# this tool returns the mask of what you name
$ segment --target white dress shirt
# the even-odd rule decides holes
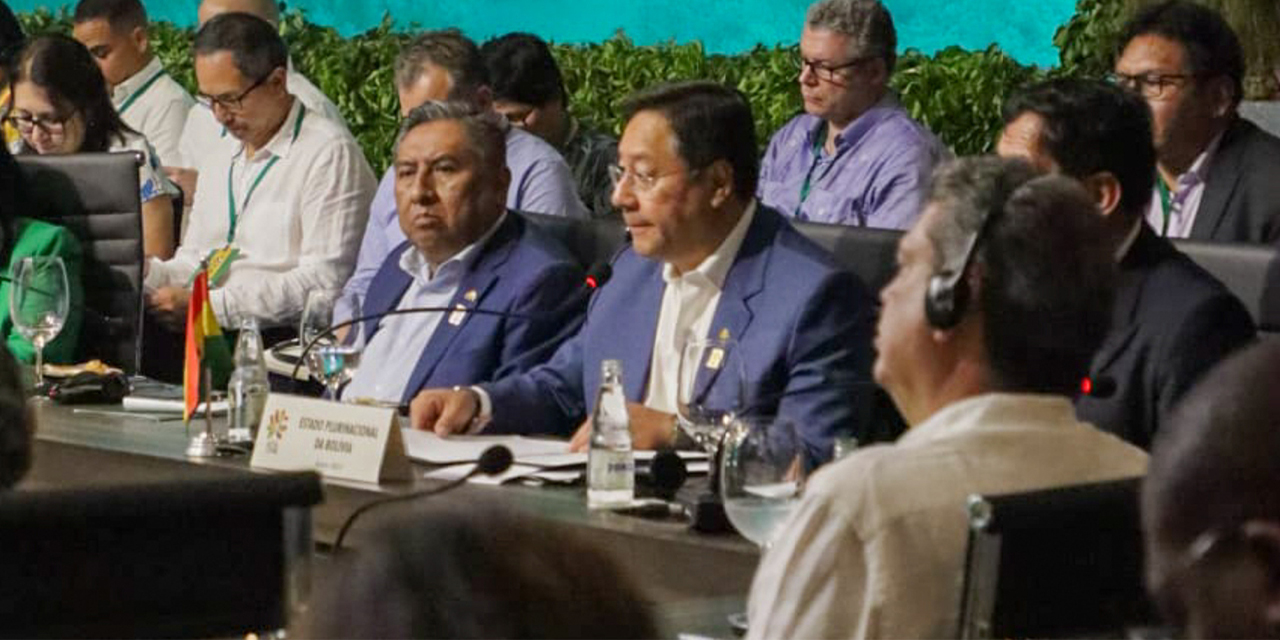
[[[343,393],[343,400],[362,398],[394,403],[400,403],[404,390],[418,363],[420,357],[445,314],[440,311],[385,316],[379,321],[377,330],[364,348],[360,366]],[[401,253],[398,266],[413,279],[400,299],[396,309],[448,306],[465,276],[471,269],[479,253],[479,249],[497,230],[508,214],[504,212],[495,223],[480,239],[469,245],[434,269],[417,247],[410,245]]]
[[[1152,197],[1146,217],[1148,222],[1159,235],[1171,238],[1186,238],[1190,236],[1203,195],[1210,166],[1222,139],[1223,134],[1219,133],[1196,159],[1188,170],[1177,178],[1174,190],[1169,195],[1169,207],[1167,227],[1165,221],[1165,205],[1159,184],[1153,186]],[[1157,171],[1156,181],[1164,180]]]
[[[113,152],[131,151],[141,153],[143,157],[143,161],[139,166],[140,201],[144,203],[157,198],[172,198],[178,195],[178,189],[165,175],[161,169],[156,152],[147,138],[137,133],[127,132],[122,134],[123,140],[112,138],[112,144],[108,147],[108,151]]]
[[[215,152],[238,149],[239,143],[214,117],[212,110],[197,101],[189,110],[179,145],[180,162],[176,160],[165,160],[169,165],[200,169],[202,163]],[[336,105],[302,74],[296,72],[290,61],[286,81],[286,89],[305,106],[312,117],[318,114],[336,123],[345,131],[349,132],[346,123]]]
[[[722,289],[729,270],[735,260],[755,212],[754,199],[747,207],[739,220],[718,247],[694,269],[680,275],[670,263],[663,264],[663,278],[666,282],[657,323],[649,369],[650,375],[643,404],[649,408],[672,414],[676,413],[679,368],[684,344],[691,339],[705,339],[719,302]]]
[[[749,638],[956,638],[967,533],[966,500],[969,495],[1006,493],[1139,476],[1145,473],[1148,455],[1140,449],[1075,418],[1072,403],[1064,396],[993,393],[968,398],[948,405],[903,435],[896,443],[863,448],[819,470],[807,482],[802,500],[763,556],[752,585],[748,603]]]
[[[153,57],[151,61],[137,73],[114,87],[112,91],[112,101],[124,122],[131,128],[143,135],[154,148],[161,166],[178,162],[181,157],[179,150],[179,141],[190,110],[195,102],[182,86],[168,75],[158,57]]]
[[[197,190],[180,247],[170,261],[151,260],[144,284],[149,291],[162,286],[186,286],[202,260],[213,250],[233,245],[241,256],[230,265],[226,279],[210,293],[211,305],[222,326],[237,326],[244,317],[255,317],[263,327],[287,325],[299,318],[308,291],[322,289],[338,290],[351,272],[376,181],[356,141],[342,128],[326,118],[316,117],[295,100],[277,134],[249,160],[238,140],[233,151],[210,153],[201,170],[205,176]],[[234,235],[229,241],[230,219],[229,186],[234,191],[237,214]]]

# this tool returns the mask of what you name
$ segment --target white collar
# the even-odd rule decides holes
[[[265,151],[272,156],[285,157],[300,133],[303,122],[307,114],[305,107],[299,99],[291,95],[292,103],[288,113],[278,129],[271,139],[256,152],[254,161],[258,160],[261,153]],[[240,140],[240,146],[235,156],[241,156],[244,152],[244,143]]]
[[[736,258],[755,214],[756,202],[753,198],[748,204],[735,225],[716,249],[691,271],[684,274],[677,274],[674,266],[668,262],[664,262],[662,275],[665,282],[669,284],[685,276],[697,274],[714,284],[718,289],[722,289],[728,273]]]
[[[150,61],[140,70],[114,87],[112,91],[112,101],[117,107],[132,96],[156,76],[164,72],[165,70],[159,58],[153,55]]]
[[[478,257],[480,248],[494,235],[504,222],[508,214],[505,210],[489,229],[479,238],[462,249],[433,269],[424,254],[411,244],[406,249],[401,255],[399,265],[402,270],[413,278],[423,283],[429,283],[438,276],[450,265],[457,265],[462,268],[469,269]]]
[[[955,437],[964,437],[968,432],[999,429],[1008,425],[1027,426],[1060,424],[1065,420],[1074,421],[1074,410],[1069,398],[1063,395],[1028,393],[989,392],[965,398],[952,403],[936,411],[924,421],[906,431],[898,440],[899,445],[922,445]]]

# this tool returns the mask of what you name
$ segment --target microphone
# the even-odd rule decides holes
[[[580,304],[584,296],[588,298],[608,281],[612,274],[611,265],[605,261],[599,261],[589,266],[580,289],[549,313],[526,314],[502,310],[477,308],[461,310],[467,313],[525,320],[535,320],[560,312],[565,306]],[[435,313],[460,311],[458,307],[440,306],[397,309],[366,315],[330,325],[312,340],[305,342],[291,373],[291,377],[296,379],[306,358],[317,342],[332,335],[335,331],[370,320],[378,319],[389,316],[423,313]]]
[[[674,450],[662,450],[657,452],[649,463],[647,471],[637,472],[636,479],[638,484],[652,489],[653,496],[665,500],[673,500],[677,492],[686,482],[688,475],[687,466],[683,459]]]
[[[1117,383],[1113,377],[1102,375],[1094,377],[1086,377],[1081,380],[1080,389],[1081,395],[1088,396],[1098,399],[1105,399],[1110,397],[1117,391]]]
[[[372,501],[359,507],[345,520],[340,528],[332,549],[336,553],[341,549],[347,533],[361,515],[377,507],[388,504],[415,500],[448,492],[466,483],[469,479],[478,475],[498,475],[506,471],[515,460],[510,449],[502,445],[493,445],[484,450],[476,462],[475,467],[462,477],[448,482],[443,485],[426,490]]]

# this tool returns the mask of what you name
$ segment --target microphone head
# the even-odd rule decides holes
[[[588,269],[584,279],[586,285],[592,289],[597,289],[605,284],[610,278],[612,274],[612,268],[608,261],[597,261],[591,265]]]
[[[512,452],[508,447],[501,445],[493,445],[484,450],[477,461],[474,473],[486,475],[497,475],[503,473],[510,467],[514,460]]]
[[[662,450],[655,454],[649,465],[649,473],[654,491],[656,495],[670,499],[685,482],[688,474],[685,462],[674,450]]]
[[[1101,399],[1109,397],[1115,393],[1117,386],[1116,382],[1113,377],[1102,375],[1104,376],[1086,377],[1081,381],[1080,390],[1082,395],[1090,396]]]

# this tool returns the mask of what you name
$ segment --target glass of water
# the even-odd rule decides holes
[[[808,472],[816,465],[799,433],[796,424],[790,419],[759,416],[744,416],[733,419],[725,436],[721,460],[721,490],[726,513],[733,526],[745,537],[763,548],[767,548],[799,502]]]
[[[677,424],[686,434],[711,455],[716,455],[722,437],[735,412],[742,410],[745,394],[745,375],[741,353],[735,340],[691,338],[682,346],[677,383]]]
[[[344,308],[354,310],[354,317],[359,317],[362,306],[358,295],[333,291],[313,291],[308,294],[300,325],[299,333],[304,349],[310,344],[310,349],[306,354],[306,363],[313,376],[325,384],[327,398],[338,401],[341,388],[350,381],[358,367],[364,345],[363,334],[363,322],[337,329],[333,327],[334,310]]]
[[[35,256],[21,259],[13,268],[9,305],[10,316],[16,330],[33,345],[35,356],[35,384],[37,390],[42,390],[44,385],[43,366],[43,348],[59,334],[68,316],[70,297],[66,269],[62,259],[56,256]]]

